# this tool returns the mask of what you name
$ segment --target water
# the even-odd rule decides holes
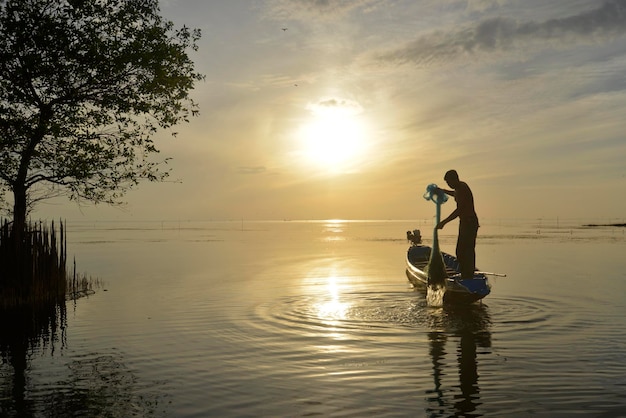
[[[68,252],[75,255],[78,268],[105,281],[96,294],[43,314],[44,320],[24,320],[29,335],[16,337],[0,368],[0,416],[173,416],[177,417],[314,416],[360,416],[615,417],[626,416],[626,228],[581,228],[582,222],[561,223],[482,222],[477,245],[477,266],[484,270],[508,274],[491,278],[492,292],[482,303],[466,309],[428,307],[424,294],[412,290],[404,274],[405,232],[419,227],[427,238],[433,221],[399,222],[202,222],[70,223],[68,227]],[[439,232],[442,251],[454,251],[455,227]]]
[[[442,307],[444,303],[444,298],[446,291],[445,286],[441,287],[429,285],[427,288],[426,297],[427,306],[432,307]]]

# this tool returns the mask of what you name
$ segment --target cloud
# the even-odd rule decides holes
[[[458,57],[470,55],[500,52],[531,45],[544,45],[548,41],[551,45],[594,42],[626,34],[626,0],[606,0],[600,7],[575,15],[538,22],[534,21],[521,22],[511,17],[498,17],[486,19],[473,26],[451,32],[439,30],[420,37],[402,47],[379,55],[379,60],[404,63],[409,62],[421,65],[433,65],[455,60]]]
[[[309,103],[306,108],[315,114],[324,113],[330,110],[337,114],[356,115],[363,112],[363,107],[358,102],[347,99],[331,97],[329,98],[323,98],[314,103]]]
[[[268,10],[267,14],[274,19],[291,20],[305,20],[313,18],[324,20],[336,20],[357,9],[371,10],[379,0],[353,0],[349,1],[343,0],[271,0],[268,5]]]
[[[266,172],[266,167],[262,166],[240,166],[237,171],[241,174],[252,175],[261,174]]]

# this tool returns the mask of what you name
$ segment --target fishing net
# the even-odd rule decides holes
[[[426,191],[423,195],[424,199],[432,201],[439,206],[444,203],[448,201],[448,195],[443,192],[436,184],[429,184],[426,189]]]
[[[439,247],[437,226],[440,222],[441,212],[441,205],[448,200],[448,196],[442,190],[438,188],[436,184],[431,184],[427,186],[426,191],[423,197],[427,200],[433,201],[436,205],[436,216],[435,225],[433,233],[433,247],[431,252],[429,261],[425,269],[428,276],[428,282],[429,288],[444,289],[447,277],[448,277],[442,255]]]

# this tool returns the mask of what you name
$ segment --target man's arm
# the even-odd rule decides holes
[[[455,192],[454,190],[450,190],[439,188],[438,189],[442,191],[446,194],[454,197],[455,196]]]
[[[459,216],[459,212],[456,208],[448,217],[438,223],[436,227],[438,229],[442,229],[445,225],[446,224]],[[439,188],[438,189],[448,195],[455,197],[455,192],[454,190],[450,190]]]
[[[438,229],[442,229],[447,223],[453,220],[459,216],[459,211],[457,207],[447,218],[446,218],[437,224],[436,228]]]

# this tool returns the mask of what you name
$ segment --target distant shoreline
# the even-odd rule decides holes
[[[589,227],[626,227],[626,223],[615,223],[611,224],[585,224],[582,226]]]

